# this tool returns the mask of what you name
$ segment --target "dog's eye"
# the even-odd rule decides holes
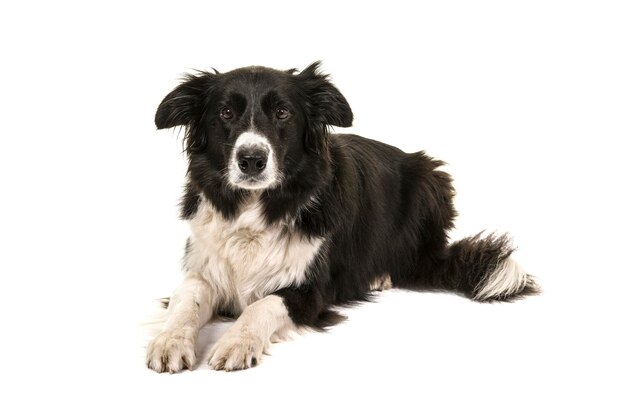
[[[290,115],[290,111],[283,107],[278,107],[280,108],[276,109],[276,118],[282,120],[287,119]]]
[[[221,109],[219,114],[221,118],[227,120],[232,119],[233,115],[234,115],[233,110],[229,107],[225,107]]]

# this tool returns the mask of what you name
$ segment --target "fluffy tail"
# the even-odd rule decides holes
[[[441,286],[447,289],[460,292],[473,300],[482,302],[497,301],[508,301],[525,296],[539,293],[540,289],[533,279],[517,262],[510,257],[514,250],[507,235],[497,236],[492,234],[484,237],[480,234],[455,242],[449,246],[444,262],[436,272],[437,280]]]

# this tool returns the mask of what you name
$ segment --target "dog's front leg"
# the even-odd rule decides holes
[[[214,307],[214,301],[208,284],[200,274],[194,273],[188,273],[183,282],[174,293],[169,302],[166,321],[160,333],[149,345],[147,349],[146,363],[148,367],[158,372],[167,372],[174,373],[186,368],[191,370],[195,361],[195,344],[199,330],[211,317]]]
[[[247,306],[234,324],[215,344],[209,354],[209,364],[213,369],[230,371],[250,368],[258,362],[271,343],[271,339],[274,334],[288,329],[294,326],[282,297],[277,295],[269,295]]]

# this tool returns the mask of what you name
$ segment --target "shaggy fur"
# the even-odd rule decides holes
[[[345,98],[314,63],[302,72],[249,67],[222,74],[205,72],[190,75],[161,102],[155,117],[157,128],[185,127],[185,147],[189,161],[188,180],[181,206],[182,218],[188,220],[192,229],[185,255],[186,278],[172,298],[168,308],[168,318],[160,335],[148,346],[147,363],[153,370],[174,372],[191,367],[196,358],[192,348],[199,328],[218,313],[240,318],[234,327],[212,348],[209,360],[213,369],[244,369],[257,363],[273,336],[284,330],[300,326],[323,328],[338,321],[332,306],[368,299],[373,289],[396,288],[446,290],[462,294],[477,301],[505,301],[539,291],[535,283],[510,256],[513,250],[507,236],[479,235],[450,243],[447,236],[455,218],[451,177],[439,169],[444,164],[420,152],[408,154],[392,146],[358,136],[329,134],[329,126],[351,126],[353,114]]]

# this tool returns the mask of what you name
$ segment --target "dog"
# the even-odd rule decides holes
[[[298,328],[325,329],[343,319],[332,307],[370,299],[372,291],[390,288],[451,291],[481,302],[513,300],[540,291],[536,282],[511,256],[513,249],[509,237],[479,234],[450,244],[448,234],[455,217],[451,176],[439,169],[444,164],[422,152],[406,153],[393,146],[351,134],[331,134],[330,126],[351,127],[354,115],[346,99],[316,62],[300,72],[294,69],[284,71],[255,66],[225,72],[199,72],[189,75],[159,104],[154,121],[159,130],[178,126],[185,129],[184,147],[189,164],[185,190],[181,203],[181,217],[189,222],[191,231],[183,258],[184,280],[169,299],[164,326],[147,348],[146,366],[155,371],[173,373],[195,367],[195,344],[199,329],[216,316],[228,316],[237,319],[209,351],[208,364],[212,369],[231,371],[255,367],[275,338]]]

